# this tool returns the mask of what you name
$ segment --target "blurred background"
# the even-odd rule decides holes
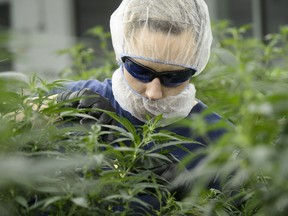
[[[86,31],[96,26],[103,26],[104,32],[109,32],[109,22],[110,16],[120,3],[120,0],[95,1],[89,0],[0,0],[0,72],[7,71],[15,71],[22,72],[26,74],[37,74],[44,79],[53,80],[58,79],[59,72],[71,64],[71,57],[62,55],[62,56],[57,55],[58,50],[67,49],[80,41],[84,41],[95,45],[99,42]],[[288,23],[288,0],[282,0],[206,0],[208,5],[212,22],[216,22],[220,20],[228,20],[236,27],[246,24],[251,24],[252,28],[249,35],[262,39],[266,34],[277,32],[280,26]]]

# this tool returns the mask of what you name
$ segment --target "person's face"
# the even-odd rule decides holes
[[[177,54],[181,49],[185,49],[185,36],[181,38],[181,36],[175,36],[166,41],[166,35],[159,33],[153,35],[147,30],[141,33],[143,38],[146,38],[146,40],[142,41],[133,47],[135,49],[137,49],[137,53],[143,54],[149,57],[149,50],[151,50],[151,46],[154,46],[153,49],[158,50],[157,55],[159,55],[158,59],[164,59],[161,58],[164,54],[166,57],[168,52],[169,54],[168,58],[173,59],[173,55]],[[189,82],[188,80],[174,87],[169,87],[163,86],[158,78],[153,79],[151,82],[145,83],[135,78],[124,67],[124,75],[130,87],[143,96],[148,98],[152,100],[156,100],[164,98],[168,96],[174,96],[182,92]],[[134,61],[152,69],[157,72],[178,71],[182,70],[186,68],[180,66],[164,64],[140,59],[133,59]]]
[[[125,67],[124,68],[124,75],[130,87],[143,96],[148,98],[152,100],[155,100],[167,97],[168,96],[174,96],[182,92],[189,82],[189,80],[175,87],[167,87],[162,85],[159,79],[160,78],[154,78],[151,82],[145,83],[135,78],[127,71]],[[158,63],[153,62],[139,59],[134,59],[134,61],[136,61],[141,64],[152,69],[157,72],[168,71],[173,71],[185,69],[185,68],[177,66]]]

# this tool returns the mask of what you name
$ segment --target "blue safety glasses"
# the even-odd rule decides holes
[[[129,73],[135,78],[142,82],[146,83],[150,82],[156,78],[159,78],[160,81],[163,86],[170,87],[175,87],[185,82],[191,78],[196,72],[196,70],[189,68],[181,70],[174,71],[170,71],[158,72],[135,61],[131,58],[127,57],[122,57],[122,61],[124,64],[124,66],[128,72]]]

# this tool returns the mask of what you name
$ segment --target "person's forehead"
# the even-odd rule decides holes
[[[175,69],[184,68],[175,65],[185,65],[181,63],[185,59],[189,58],[194,52],[194,40],[191,32],[184,32],[178,35],[166,34],[159,32],[153,32],[145,29],[138,32],[133,40],[129,41],[130,45],[130,50],[133,56],[139,56],[144,57],[140,59],[148,59],[153,61],[153,59],[157,62],[170,62],[170,63],[174,62],[175,63],[174,67],[173,65],[164,66],[167,68],[171,68]],[[159,68],[161,64],[155,64],[155,67]]]

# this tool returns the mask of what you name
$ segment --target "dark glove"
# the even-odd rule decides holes
[[[171,162],[165,162],[163,165],[163,162],[157,166],[151,169],[151,171],[160,177],[160,180],[162,180],[162,184],[166,185],[166,186],[168,190],[176,199],[176,200],[180,200],[184,198],[189,192],[192,186],[192,183],[188,175],[188,171],[184,168],[182,170],[179,166],[179,162],[176,158],[169,154],[168,158],[170,158]]]
[[[107,124],[111,124],[113,120],[109,115],[102,111],[97,109],[100,109],[113,112],[115,111],[113,107],[111,106],[110,101],[91,90],[87,88],[85,88],[78,91],[73,92],[69,91],[67,91],[60,93],[57,97],[57,103],[67,101],[67,103],[65,103],[65,107],[69,107],[73,108],[82,109],[88,108],[90,110],[85,114],[87,114],[94,117],[98,119],[98,123]],[[87,118],[82,118],[80,123],[83,123],[92,120]]]

